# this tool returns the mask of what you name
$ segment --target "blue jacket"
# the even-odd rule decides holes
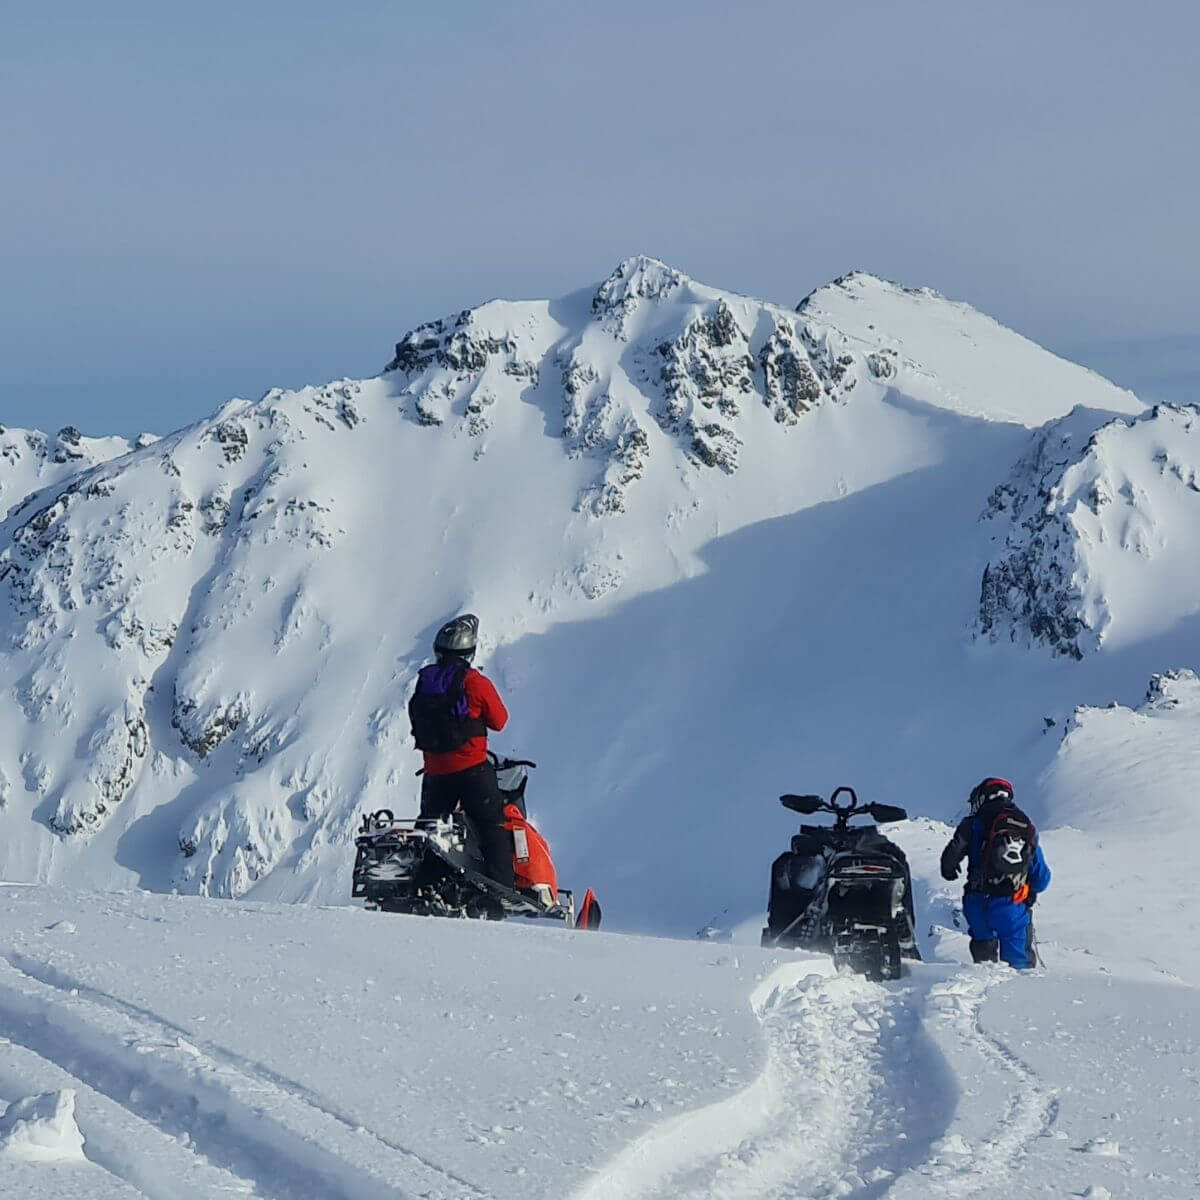
[[[941,856],[941,871],[944,878],[951,880],[957,877],[962,859],[967,857],[968,867],[965,891],[980,891],[985,833],[1000,810],[1000,805],[989,805],[962,820]],[[1051,873],[1039,843],[1035,843],[1034,850],[1028,873],[1027,880],[1031,892],[1036,895],[1046,890],[1051,882]]]

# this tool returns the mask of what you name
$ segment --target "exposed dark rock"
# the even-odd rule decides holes
[[[676,270],[657,260],[640,255],[623,261],[600,286],[592,300],[592,311],[597,316],[614,318],[618,323],[642,300],[662,300],[686,283],[686,277]]]
[[[235,419],[227,419],[212,428],[210,436],[221,445],[226,463],[231,464],[241,459],[246,452],[248,444],[248,434],[243,424]]]
[[[217,746],[238,729],[249,713],[244,700],[240,697],[201,716],[200,709],[196,701],[176,693],[171,725],[178,731],[181,741],[201,759],[205,759]]]
[[[804,413],[809,411],[819,403],[822,395],[821,385],[812,367],[807,353],[790,324],[778,324],[758,355],[764,381],[764,403],[771,409],[777,423],[793,424]]]

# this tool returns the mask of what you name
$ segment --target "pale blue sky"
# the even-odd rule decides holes
[[[602,277],[628,253],[651,253],[713,284],[792,304],[816,285],[855,266],[966,299],[1034,338],[1135,383],[1159,375],[1177,389],[1200,365],[1197,209],[1200,205],[1200,18],[1193,3],[736,3],[570,2],[456,3],[16,3],[0,0],[0,422],[55,428],[70,421],[88,432],[166,430],[206,413],[229,395],[377,371],[411,325],[494,296],[555,296]]]

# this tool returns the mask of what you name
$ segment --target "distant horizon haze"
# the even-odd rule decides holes
[[[395,341],[414,325],[495,297],[554,297],[603,278],[625,256],[648,253],[711,285],[792,306],[811,289],[855,268],[944,293],[1154,399],[1188,399],[1200,378],[1196,131],[1200,86],[1193,55],[1200,27],[1196,6],[1152,0],[1137,12],[1108,0],[1047,6],[1023,0],[992,10],[937,0],[918,9],[869,3],[822,8],[759,0],[734,9],[707,1],[564,6],[540,0],[502,8],[468,0],[451,10],[357,0],[333,10],[308,0],[243,7],[218,0],[199,11],[126,0],[99,8],[71,0],[51,7],[6,3],[0,41],[0,151],[0,422],[54,429],[72,423],[89,433],[166,431],[201,417],[231,396],[378,372]]]

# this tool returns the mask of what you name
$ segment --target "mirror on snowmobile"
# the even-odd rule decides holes
[[[785,794],[780,796],[780,802],[785,808],[803,814],[812,814],[818,811],[824,804],[823,798],[817,795],[805,795]]]
[[[887,823],[907,820],[907,813],[905,809],[897,806],[873,802],[867,807],[872,818],[878,823]]]

